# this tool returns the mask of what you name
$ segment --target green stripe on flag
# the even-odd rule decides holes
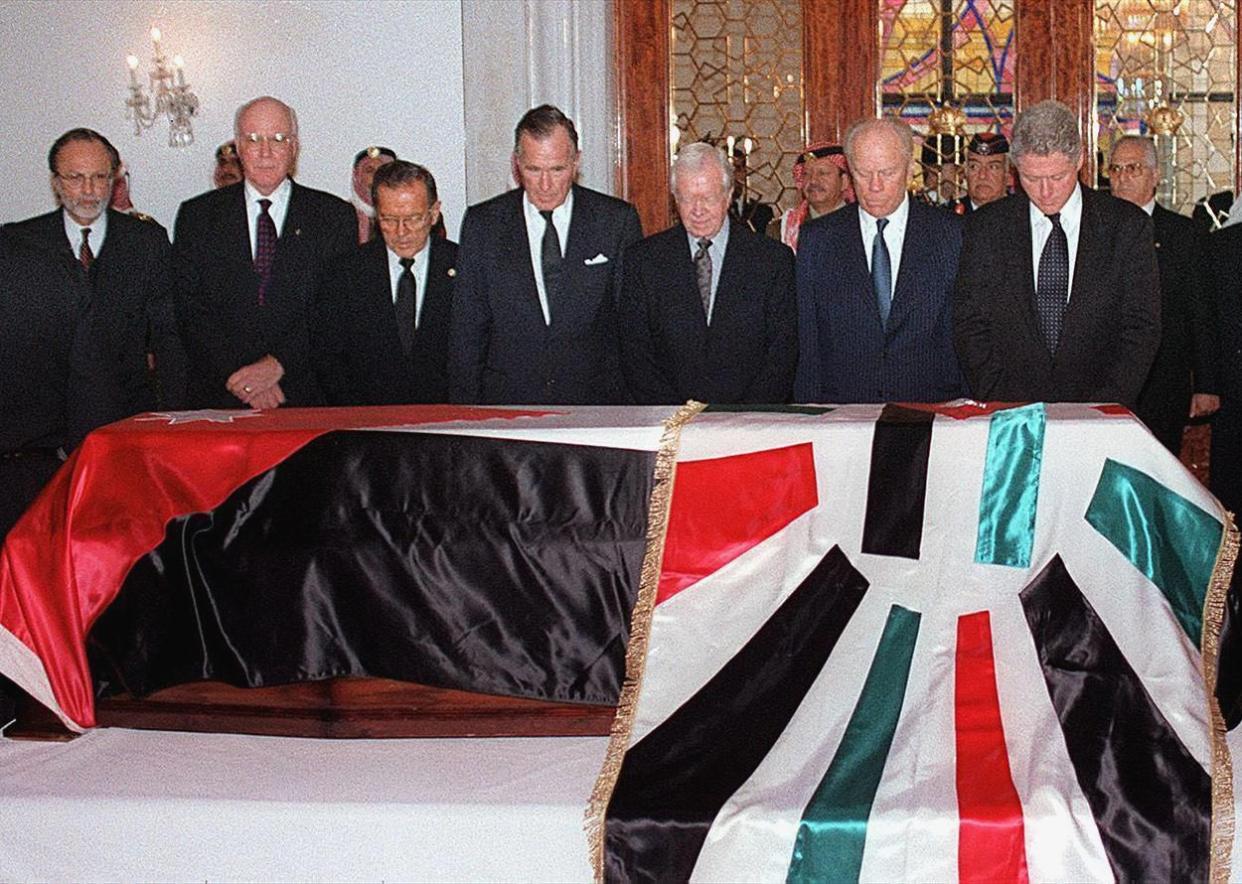
[[[1041,402],[1030,405],[996,412],[990,419],[987,450],[982,485],[975,559],[977,563],[1029,568],[1032,555],[1046,419],[1045,407]]]
[[[787,882],[857,881],[861,867],[869,815],[893,738],[903,702],[921,614],[893,604],[861,694],[832,762],[804,811],[797,834]]]
[[[1085,516],[1086,520],[1165,595],[1177,619],[1195,644],[1200,642],[1202,608],[1222,536],[1223,526],[1216,518],[1141,471],[1107,459]]]

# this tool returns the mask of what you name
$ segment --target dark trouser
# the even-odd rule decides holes
[[[1209,487],[1213,494],[1236,516],[1242,508],[1242,397],[1222,397],[1221,407],[1212,419]]]
[[[61,465],[61,460],[53,451],[36,451],[12,453],[0,453],[0,543]],[[12,720],[16,698],[17,688],[6,678],[0,675],[0,728]]]

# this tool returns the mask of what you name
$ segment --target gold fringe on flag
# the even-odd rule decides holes
[[[630,636],[626,654],[626,676],[621,692],[604,762],[595,784],[585,815],[585,824],[591,860],[596,880],[603,882],[605,817],[629,742],[647,656],[650,628],[660,576],[681,432],[684,427],[707,406],[690,400],[665,421],[654,470],[654,483],[649,505],[646,544],[637,599],[631,615]]]
[[[1225,512],[1224,529],[1213,572],[1204,601],[1201,643],[1201,664],[1208,705],[1212,752],[1212,813],[1209,879],[1216,884],[1223,884],[1230,879],[1232,846],[1236,822],[1233,797],[1233,766],[1227,742],[1224,719],[1215,695],[1219,661],[1219,644],[1229,589],[1239,547],[1239,533],[1231,513]]]

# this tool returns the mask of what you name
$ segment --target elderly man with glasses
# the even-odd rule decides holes
[[[1161,342],[1151,370],[1134,410],[1164,445],[1175,454],[1180,451],[1183,431],[1188,419],[1208,415],[1219,409],[1214,358],[1215,307],[1207,277],[1201,230],[1192,220],[1156,204],[1156,192],[1160,177],[1155,145],[1149,137],[1125,136],[1114,142],[1109,166],[1111,194],[1138,206],[1152,218],[1161,292]]]
[[[309,314],[324,263],[356,246],[356,227],[353,207],[338,197],[299,185],[292,180],[299,147],[296,113],[281,101],[264,96],[243,104],[235,116],[235,141],[245,180],[198,196],[182,204],[176,221],[173,252],[174,290],[178,321],[190,360],[188,403],[194,408],[273,408],[282,404],[311,405],[321,402],[310,356]]]
[[[396,159],[378,167],[369,188],[380,236],[339,258],[327,271],[317,297],[313,333],[314,360],[324,398],[332,405],[376,405],[448,402],[447,360],[452,301],[455,289],[457,244],[430,234],[441,213],[434,175],[423,166]]]

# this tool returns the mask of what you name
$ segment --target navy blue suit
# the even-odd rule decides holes
[[[938,402],[960,397],[967,393],[953,346],[951,308],[961,240],[960,220],[953,214],[911,200],[888,323],[883,324],[876,302],[860,228],[858,205],[850,205],[803,225],[799,238],[796,267],[799,314],[799,357],[795,385],[796,402]]]
[[[563,298],[551,307],[552,324],[544,322],[529,248],[520,188],[468,208],[462,223],[458,263],[459,275],[452,305],[449,356],[449,394],[452,402],[472,404],[596,404],[623,401],[623,382],[617,360],[618,349],[615,308],[619,287],[622,251],[643,236],[635,208],[621,200],[575,185],[572,215],[564,251]]]

